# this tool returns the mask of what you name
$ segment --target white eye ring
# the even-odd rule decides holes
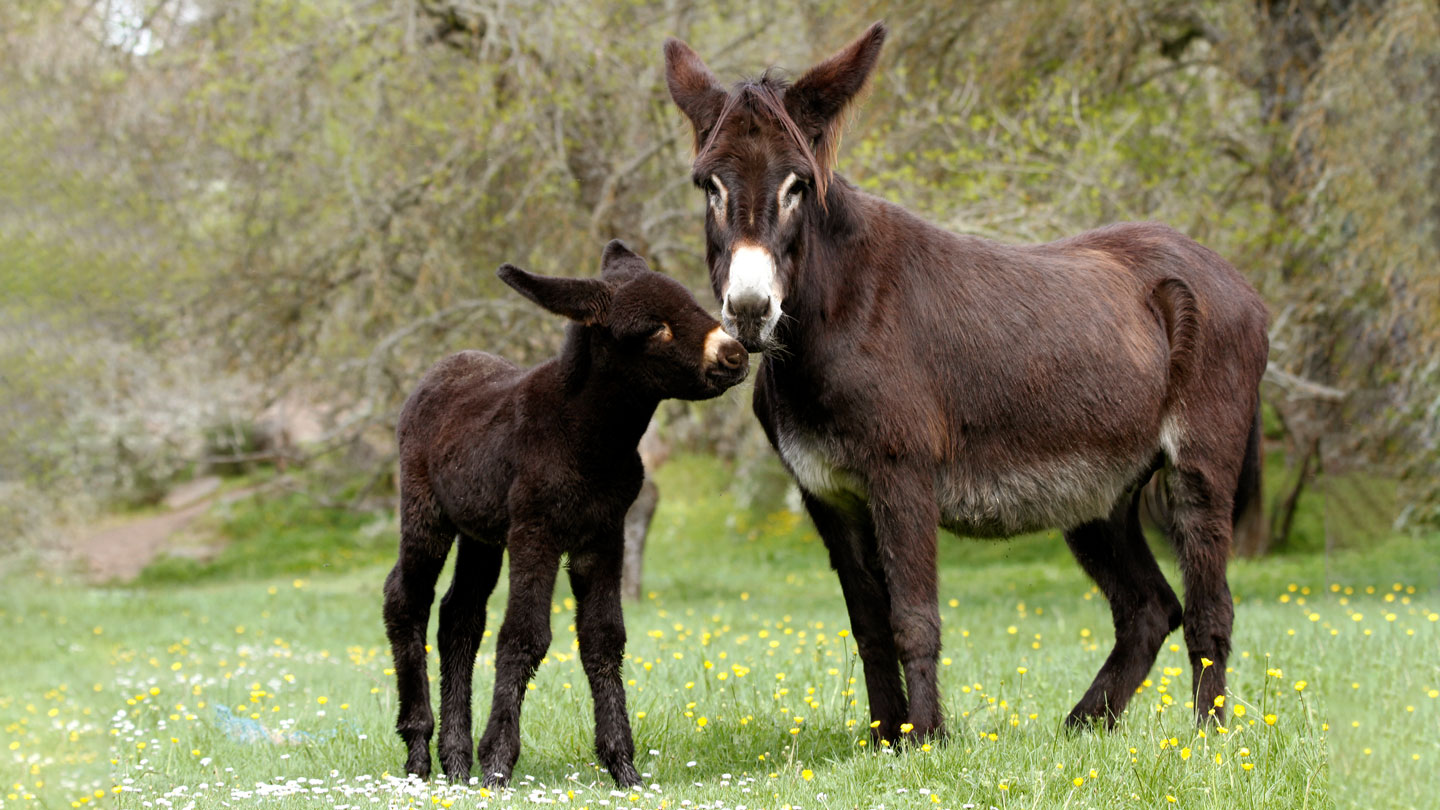
[[[777,192],[777,202],[781,215],[788,217],[798,206],[803,196],[804,185],[794,173],[790,173],[780,185]]]
[[[728,202],[728,190],[716,175],[711,175],[709,179],[713,189],[707,195],[710,206],[719,222],[724,223]]]

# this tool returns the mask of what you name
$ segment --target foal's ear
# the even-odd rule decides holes
[[[603,324],[609,309],[611,297],[609,285],[598,279],[557,278],[533,274],[507,263],[502,265],[497,272],[499,278],[531,301],[553,313],[561,315],[586,325]]]
[[[814,142],[816,155],[825,163],[825,155],[832,157],[838,145],[843,112],[865,87],[876,66],[887,32],[884,22],[876,21],[858,38],[833,56],[811,68],[790,87],[785,96],[786,110]]]
[[[695,51],[683,41],[672,37],[665,40],[664,47],[667,85],[672,98],[692,123],[695,135],[695,149],[699,149],[703,136],[715,123],[725,102],[727,94],[714,75]]]
[[[601,264],[601,276],[608,281],[617,281],[620,277],[637,272],[651,272],[649,267],[643,258],[630,249],[625,243],[617,238],[608,243],[603,252]]]

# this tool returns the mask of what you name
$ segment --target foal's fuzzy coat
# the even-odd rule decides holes
[[[399,560],[385,583],[384,617],[395,663],[400,702],[397,730],[408,747],[407,771],[424,777],[431,771],[429,740],[434,727],[426,671],[425,635],[436,581],[456,534],[460,540],[453,582],[440,607],[441,707],[440,761],[448,779],[464,781],[471,775],[471,690],[474,661],[485,624],[485,603],[496,583],[504,550],[510,553],[510,594],[498,641],[492,710],[478,752],[486,785],[507,782],[519,753],[519,715],[527,683],[550,645],[550,599],[561,556],[568,553],[568,572],[577,603],[576,623],[582,663],[594,696],[597,755],[620,786],[638,784],[621,674],[625,637],[620,598],[624,516],[642,486],[643,470],[636,447],[660,400],[713,398],[744,378],[749,358],[679,283],[649,269],[642,259],[616,240],[605,248],[600,279],[547,278],[504,264],[500,279],[545,309],[572,319],[561,355],[527,371],[499,357],[472,350],[446,357],[427,374],[404,405],[399,422],[401,533]]]

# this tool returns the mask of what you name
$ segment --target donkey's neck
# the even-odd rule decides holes
[[[837,173],[829,186],[824,209],[815,210],[805,233],[801,269],[789,295],[794,307],[786,307],[787,313],[802,322],[816,318],[832,322],[861,297],[873,281],[865,272],[867,260],[874,237],[871,231],[874,225],[866,216],[867,196]]]
[[[611,446],[628,445],[631,449],[637,445],[659,404],[659,398],[646,394],[619,372],[605,351],[596,346],[589,327],[574,324],[568,327],[564,346],[556,364],[561,380],[562,396],[559,406],[567,420],[580,425],[589,439]]]

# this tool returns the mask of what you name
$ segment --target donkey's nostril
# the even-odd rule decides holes
[[[726,302],[732,317],[742,321],[753,321],[763,319],[769,316],[772,304],[769,296],[752,292],[745,292],[729,297]]]

